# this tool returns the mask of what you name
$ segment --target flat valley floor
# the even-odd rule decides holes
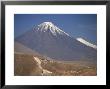
[[[14,75],[17,76],[96,76],[97,74],[97,64],[96,62],[88,61],[63,61],[51,60],[47,58],[41,57],[43,56],[31,55],[27,54],[15,53],[14,56]]]

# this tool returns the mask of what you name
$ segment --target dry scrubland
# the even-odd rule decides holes
[[[96,76],[97,74],[96,63],[84,61],[59,61],[47,59],[45,57],[37,55],[33,55],[19,54],[15,54],[14,63],[14,70],[15,76],[42,76],[40,75],[45,76]],[[38,58],[38,60],[42,63],[40,64],[34,59],[34,58],[34,57]]]

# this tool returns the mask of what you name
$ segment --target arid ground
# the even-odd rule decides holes
[[[97,66],[95,65],[98,65],[94,62],[88,61],[59,61],[46,58],[42,56],[37,55],[33,55],[25,54],[15,53],[14,64],[14,75],[17,76],[96,76],[97,74]]]

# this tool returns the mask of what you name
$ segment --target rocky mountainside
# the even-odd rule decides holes
[[[35,25],[32,29],[23,34],[15,39],[15,41],[21,44],[34,51],[35,52],[37,52],[45,56],[47,56],[54,59],[59,60],[69,60],[67,61],[72,60],[96,60],[97,58],[97,50],[93,48],[88,46],[74,38],[70,36],[65,32],[56,26],[51,22],[44,22],[39,25]]]

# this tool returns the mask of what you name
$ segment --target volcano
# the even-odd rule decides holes
[[[34,50],[34,51],[39,53],[43,55],[51,58],[57,60],[64,60],[68,61],[73,60],[92,60],[96,61],[97,57],[97,52],[96,45],[94,48],[93,44],[91,48],[90,46],[92,45],[90,43],[81,39],[81,40],[76,39],[72,37],[67,33],[62,30],[51,22],[44,22],[38,25],[33,26],[31,29],[20,36],[16,38],[15,37],[15,42],[17,42],[25,46],[30,49]]]

